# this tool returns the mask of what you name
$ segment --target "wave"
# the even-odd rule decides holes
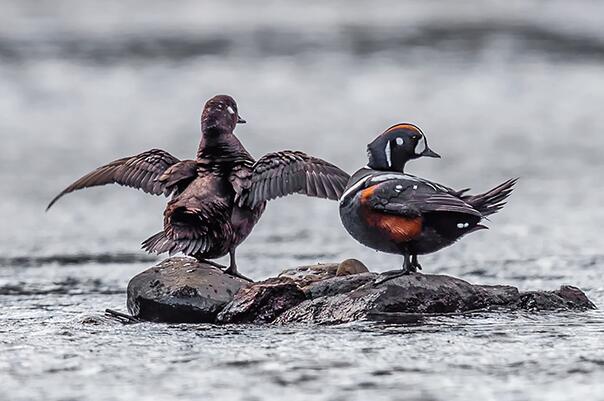
[[[6,62],[22,62],[30,60],[52,58],[70,59],[98,63],[132,62],[157,59],[176,62],[203,56],[229,56],[249,58],[273,56],[291,56],[321,53],[346,54],[357,57],[365,57],[377,54],[383,54],[402,61],[415,58],[420,50],[423,58],[425,51],[470,54],[493,48],[515,55],[547,55],[563,61],[571,57],[604,59],[604,38],[527,24],[503,22],[465,23],[432,23],[411,27],[401,26],[345,25],[330,31],[307,31],[266,28],[255,28],[247,30],[204,33],[169,31],[147,31],[112,33],[108,35],[97,35],[61,32],[49,33],[43,36],[17,37],[0,37],[0,59]]]
[[[61,254],[46,256],[27,256],[5,257],[0,257],[0,267],[37,267],[51,264],[62,265],[95,264],[124,264],[150,262],[158,261],[157,257],[142,254],[130,253],[101,253],[99,254]]]

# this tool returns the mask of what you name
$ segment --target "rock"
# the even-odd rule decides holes
[[[340,263],[336,271],[336,276],[344,276],[357,274],[369,272],[368,268],[360,261],[356,259],[347,259]]]
[[[520,309],[543,310],[568,309],[591,309],[595,307],[579,289],[568,290],[565,286],[560,291],[521,293],[516,288],[508,286],[489,286],[473,285],[463,280],[444,275],[413,274],[399,277],[377,284],[372,280],[349,292],[344,292],[331,295],[329,291],[323,292],[327,295],[307,300],[280,315],[274,322],[280,324],[301,323],[324,324],[337,324],[360,320],[383,320],[387,317],[391,322],[399,316],[404,322],[411,315],[445,314],[460,313],[489,309],[498,309],[515,310]],[[315,295],[321,294],[316,290]]]
[[[298,285],[289,279],[283,278],[271,278],[242,289],[236,294],[234,298],[219,314],[217,318],[217,323],[270,323],[282,313],[288,310],[302,302],[306,299],[306,295]]]
[[[302,266],[285,270],[277,276],[280,278],[285,278],[297,283],[301,287],[305,286],[313,282],[324,280],[336,276],[337,271],[340,264],[332,263],[328,264],[321,264],[305,266]]]
[[[309,299],[314,299],[325,296],[333,296],[335,295],[349,292],[375,279],[379,275],[376,273],[363,273],[359,274],[330,278],[320,281],[314,282],[302,288]]]
[[[538,311],[595,309],[595,305],[577,287],[565,286],[555,291],[538,291],[520,292],[516,287],[502,286],[474,285],[460,279],[444,275],[414,274],[384,280],[385,276],[369,272],[361,262],[351,259],[339,263],[305,266],[286,270],[277,277],[252,284],[223,273],[218,269],[190,258],[170,258],[134,277],[128,285],[128,309],[136,319],[170,322],[207,322],[223,324],[337,324],[363,320],[376,320],[395,323],[417,322],[436,314],[464,314],[488,311],[510,311],[519,310]],[[108,311],[114,317],[131,321],[128,316],[115,311]]]
[[[175,257],[167,259],[155,266],[137,275],[128,283],[127,298],[127,310],[135,317],[146,320],[168,322],[213,322],[216,316],[241,288],[250,284],[246,281],[226,274],[214,267],[190,258]]]
[[[537,291],[533,291],[522,293],[518,302],[518,307],[522,309],[533,310],[552,310],[561,309],[565,310],[582,309],[596,309],[596,307],[578,287],[568,286],[563,286],[558,290],[549,292]]]

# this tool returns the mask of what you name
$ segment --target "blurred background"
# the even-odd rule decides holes
[[[5,313],[0,347],[14,355],[0,363],[0,378],[18,399],[36,394],[52,400],[73,394],[73,388],[48,385],[48,371],[64,365],[61,349],[80,354],[56,333],[82,330],[78,320],[84,313],[99,313],[106,307],[123,308],[128,279],[159,259],[140,252],[140,242],[161,228],[165,200],[114,185],[67,195],[48,214],[43,211],[50,199],[73,180],[110,160],[158,147],[184,159],[194,156],[198,144],[200,112],[205,100],[218,93],[232,94],[248,124],[237,127],[236,134],[255,157],[281,149],[297,149],[328,160],[351,173],[366,164],[365,145],[395,122],[408,121],[422,126],[432,148],[444,157],[440,160],[420,160],[408,166],[410,172],[453,187],[483,191],[510,177],[522,177],[507,207],[492,218],[491,230],[472,234],[454,246],[422,259],[425,272],[452,274],[474,282],[552,289],[563,283],[580,285],[596,303],[604,304],[602,277],[604,208],[602,184],[604,132],[604,3],[590,0],[564,1],[334,1],[136,1],[0,0],[0,301]],[[356,243],[340,225],[337,203],[295,196],[273,201],[248,240],[237,250],[240,271],[258,280],[295,265],[359,258],[375,271],[398,268],[402,258],[375,252]],[[426,399],[497,395],[516,384],[519,397],[538,394],[548,400],[563,398],[566,385],[593,399],[603,382],[602,363],[588,363],[578,353],[597,354],[597,336],[604,332],[601,315],[590,315],[589,345],[533,361],[543,374],[528,382],[517,363],[541,352],[549,337],[517,349],[503,365],[486,353],[483,362],[493,369],[459,372],[451,365],[448,374],[471,382],[449,382],[439,375],[439,357],[425,367],[430,375],[405,376]],[[52,383],[78,382],[80,391],[96,390],[80,375],[91,362],[76,356],[70,373],[59,373]],[[165,342],[140,366],[162,366],[161,353],[178,354],[180,347]],[[134,369],[118,357],[95,363],[100,376],[120,368]],[[364,375],[364,363],[392,365],[387,339],[381,355],[364,360],[353,375]],[[356,353],[326,355],[307,349],[297,356],[314,360],[360,358]],[[148,345],[161,336],[132,331],[119,340],[133,348],[142,335]],[[554,361],[575,361],[585,373],[579,381]],[[233,343],[220,343],[214,356],[219,360],[242,339],[233,333]],[[162,386],[155,394],[138,387],[136,395],[149,398],[174,390]],[[184,390],[183,398],[213,386],[211,377],[194,389]],[[325,388],[325,382],[309,381],[297,389]],[[297,352],[296,344],[284,342],[281,356]],[[570,316],[567,324],[585,325],[584,317]],[[285,358],[274,374],[299,361]],[[119,387],[109,386],[107,395],[124,396]],[[535,332],[528,332],[520,343],[535,342]],[[259,385],[253,378],[231,387]],[[98,347],[98,338],[87,332],[91,347]],[[538,393],[524,392],[526,385],[540,386]],[[32,336],[32,323],[45,327]],[[455,346],[444,353],[459,355]],[[116,331],[112,325],[98,330]]]

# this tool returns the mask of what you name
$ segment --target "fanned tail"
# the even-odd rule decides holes
[[[506,203],[507,198],[508,198],[513,190],[519,178],[515,178],[506,181],[498,186],[482,194],[464,197],[463,199],[481,213],[485,217],[493,214],[499,211]]]
[[[160,231],[146,240],[142,244],[142,248],[149,253],[154,253],[159,254],[163,253],[168,252],[172,253],[176,245],[172,240],[167,237],[165,231]]]

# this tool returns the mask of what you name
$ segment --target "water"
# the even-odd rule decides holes
[[[522,289],[556,289],[562,284],[579,285],[598,306],[604,305],[602,226],[604,222],[603,159],[604,50],[603,5],[593,2],[534,1],[453,5],[431,2],[348,2],[182,2],[52,2],[5,0],[0,6],[0,135],[3,143],[0,161],[0,222],[0,399],[20,400],[193,399],[456,400],[479,399],[525,400],[604,399],[603,312],[530,314],[492,314],[430,319],[420,325],[357,324],[335,327],[218,327],[206,325],[120,324],[101,317],[104,308],[125,309],[125,289],[129,278],[159,260],[139,252],[139,243],[161,227],[164,199],[113,186],[65,196],[47,215],[43,209],[52,196],[79,175],[115,158],[159,146],[182,158],[193,156],[197,145],[199,112],[204,100],[217,93],[233,94],[248,125],[237,127],[238,135],[254,156],[281,149],[299,149],[331,161],[351,172],[365,163],[365,144],[389,125],[402,120],[418,123],[427,134],[431,147],[446,157],[413,163],[412,172],[451,186],[484,190],[510,177],[522,178],[506,209],[492,218],[491,230],[474,234],[452,247],[421,259],[426,272],[451,274],[475,283],[516,285]],[[372,252],[353,241],[340,225],[335,202],[292,197],[272,202],[250,238],[237,251],[242,272],[258,280],[297,265],[357,257],[378,271],[399,266],[399,257]]]

